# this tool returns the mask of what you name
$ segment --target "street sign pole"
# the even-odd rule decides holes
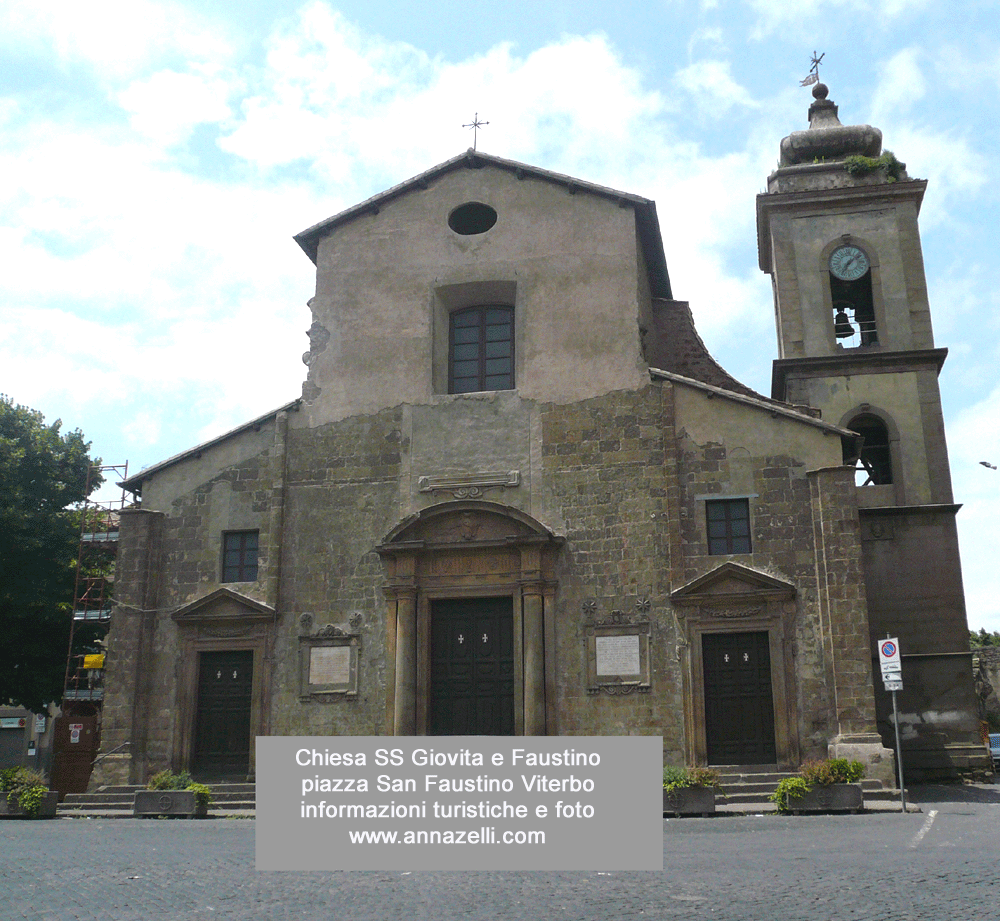
[[[903,815],[907,811],[905,791],[903,771],[902,750],[901,746],[897,702],[897,691],[893,690],[892,694],[894,723],[896,742],[897,762],[901,800],[901,804]]]
[[[897,692],[902,689],[901,655],[898,640],[887,634],[887,638],[879,643],[879,653],[882,675],[885,687],[892,695],[893,709],[893,719],[896,742],[896,755],[902,811],[904,815],[907,811],[904,780],[902,753],[897,702]]]

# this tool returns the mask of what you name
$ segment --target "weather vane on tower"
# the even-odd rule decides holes
[[[808,86],[819,82],[819,75],[818,71],[820,63],[825,56],[825,53],[817,55],[815,50],[811,60],[811,69],[809,75],[799,83],[802,86]]]
[[[472,128],[474,132],[474,139],[473,150],[475,150],[477,146],[478,129],[490,123],[487,121],[479,121],[478,112],[474,116],[473,121],[463,125],[463,127]]]

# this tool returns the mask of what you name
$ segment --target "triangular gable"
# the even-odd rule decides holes
[[[440,176],[459,169],[479,169],[488,167],[514,174],[519,179],[537,179],[565,187],[572,194],[582,193],[595,195],[613,201],[620,207],[633,207],[653,296],[670,299],[672,295],[655,203],[649,199],[515,161],[469,149],[463,153],[310,227],[295,235],[294,239],[316,265],[320,240],[338,227],[365,214],[377,215],[383,205],[396,198],[425,189]]]
[[[191,624],[205,621],[245,623],[275,621],[277,612],[272,607],[233,590],[222,587],[184,606],[172,615],[174,620],[181,624]]]
[[[728,561],[673,592],[670,599],[676,604],[702,604],[723,599],[745,598],[752,597],[756,599],[791,599],[797,594],[794,584],[741,564]]]

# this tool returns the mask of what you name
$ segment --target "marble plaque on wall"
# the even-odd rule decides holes
[[[609,676],[638,676],[640,672],[640,639],[638,635],[626,635],[622,636],[595,636],[596,658],[596,672],[598,677]]]
[[[615,695],[647,692],[651,689],[650,674],[650,624],[648,620],[634,621],[618,612],[613,612],[610,618],[595,623],[586,627],[587,653],[587,691],[591,694],[605,693]]]
[[[300,637],[300,700],[319,699],[335,696],[356,697],[358,688],[358,659],[360,647],[360,636],[351,634],[335,635],[316,635]]]
[[[315,647],[310,650],[309,675],[309,683],[313,685],[348,684],[350,677],[350,664],[351,656],[350,647],[344,646],[337,647]]]

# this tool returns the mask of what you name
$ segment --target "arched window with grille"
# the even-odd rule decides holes
[[[454,394],[484,391],[510,390],[514,388],[514,308],[506,305],[486,305],[466,308],[452,312],[449,321],[449,392]]]

